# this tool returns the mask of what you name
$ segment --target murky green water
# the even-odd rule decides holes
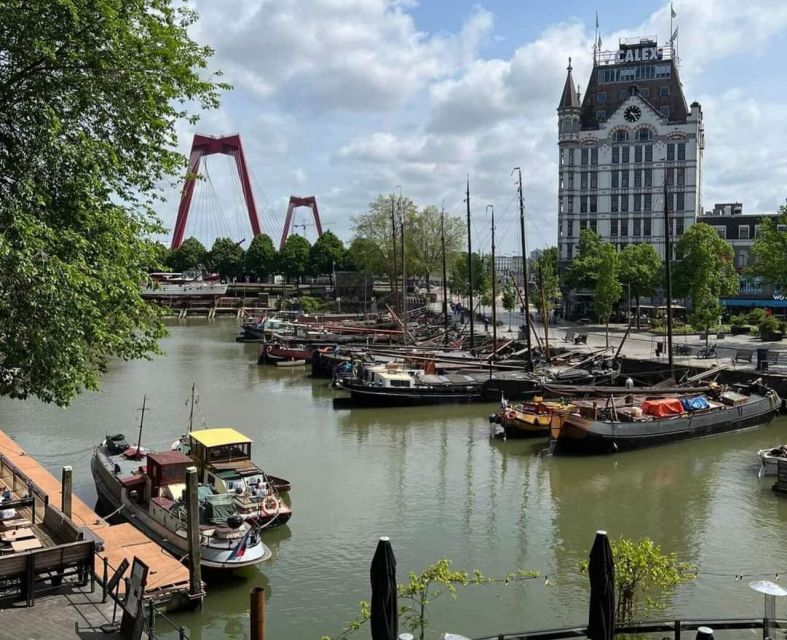
[[[271,562],[222,585],[210,584],[203,612],[174,615],[195,640],[248,638],[247,595],[254,585],[267,588],[267,638],[314,639],[337,632],[356,614],[358,601],[369,598],[368,567],[379,535],[390,535],[397,555],[399,579],[445,556],[457,567],[501,576],[519,567],[538,570],[548,577],[504,586],[473,587],[454,601],[447,597],[431,608],[434,629],[474,636],[583,623],[587,609],[587,579],[577,572],[577,562],[586,557],[596,529],[605,528],[614,536],[647,536],[700,567],[700,579],[678,590],[665,613],[667,617],[761,616],[763,599],[747,587],[747,581],[787,573],[786,499],[771,493],[772,479],[758,480],[755,450],[787,439],[787,421],[784,417],[765,429],[615,456],[577,459],[539,457],[542,443],[525,441],[489,442],[486,417],[495,406],[335,410],[326,380],[311,380],[304,371],[256,366],[256,344],[235,344],[236,322],[192,320],[172,325],[172,335],[162,344],[168,355],[150,362],[118,363],[106,374],[101,393],[82,395],[68,410],[5,399],[0,405],[0,425],[56,474],[63,464],[73,464],[76,493],[91,503],[96,499],[88,466],[89,448],[107,433],[122,431],[134,438],[143,394],[148,394],[147,445],[165,448],[184,430],[191,381],[198,383],[201,413],[210,426],[234,426],[254,439],[254,459],[269,472],[292,479],[294,516],[288,526],[265,534],[275,556]],[[785,605],[779,601],[776,614],[785,615]],[[734,574],[753,574],[737,582]]]

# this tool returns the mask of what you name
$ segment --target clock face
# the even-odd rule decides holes
[[[641,111],[639,107],[635,105],[631,105],[625,110],[624,114],[624,118],[629,122],[634,122],[638,120],[641,116]]]

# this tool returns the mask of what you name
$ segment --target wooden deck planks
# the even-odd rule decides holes
[[[78,527],[86,526],[104,542],[104,551],[96,555],[94,568],[96,575],[103,576],[103,557],[106,557],[110,566],[110,575],[125,557],[131,563],[135,555],[150,567],[146,592],[154,598],[156,591],[188,591],[189,581],[188,570],[181,562],[130,524],[126,523],[111,526],[105,522],[85,503],[78,496],[72,495],[72,519]],[[61,503],[61,483],[54,476],[32,457],[26,454],[22,448],[4,432],[0,431],[0,450],[43,491],[49,496],[50,503],[59,508]]]

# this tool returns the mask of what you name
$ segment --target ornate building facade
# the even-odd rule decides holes
[[[702,212],[702,161],[704,134],[701,106],[696,101],[687,106],[678,72],[678,61],[672,44],[659,48],[655,36],[620,40],[618,51],[598,51],[594,53],[593,69],[582,101],[573,79],[571,61],[558,109],[559,183],[558,206],[558,247],[560,260],[564,264],[572,260],[576,253],[581,230],[589,227],[604,240],[615,244],[620,251],[627,244],[650,243],[664,256],[664,203],[665,181],[672,239],[676,241]]]

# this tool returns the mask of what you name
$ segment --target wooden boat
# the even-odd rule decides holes
[[[494,437],[512,438],[523,437],[549,437],[553,416],[560,416],[576,410],[574,405],[559,401],[545,401],[540,397],[535,397],[531,401],[509,405],[504,399],[500,409],[489,417],[489,421],[493,425],[490,435]]]
[[[139,447],[130,447],[122,434],[108,436],[94,451],[91,461],[91,469],[99,497],[114,510],[123,512],[128,521],[154,541],[177,557],[185,557],[188,553],[186,509],[183,499],[186,468],[194,465],[193,459],[178,451],[154,453]],[[201,565],[209,569],[227,571],[258,564],[269,559],[272,554],[261,538],[261,526],[243,515],[235,508],[235,495],[203,486],[199,488],[200,502],[200,541]]]
[[[758,450],[757,454],[761,463],[760,476],[767,475],[777,475],[779,460],[787,464],[787,444],[783,444],[776,447]]]
[[[306,365],[306,360],[282,360],[274,363],[278,367],[296,367],[301,366],[301,367]]]
[[[395,362],[384,365],[362,367],[362,376],[353,375],[336,379],[333,384],[338,388],[349,392],[351,403],[369,406],[399,406],[422,405],[445,403],[466,403],[484,400],[483,383],[488,377],[488,373],[458,372],[446,375],[428,374],[421,370],[402,369]]]
[[[685,391],[678,393],[664,392],[657,396],[637,395],[614,396],[614,392],[607,395],[572,401],[577,407],[576,411],[555,417],[550,427],[550,448],[555,454],[568,453],[607,453],[654,446],[682,440],[708,436],[760,426],[768,424],[780,409],[781,401],[777,393],[758,380],[751,384],[728,388],[710,383],[705,393]],[[629,388],[628,394],[636,393]]]
[[[269,342],[261,344],[260,353],[258,359],[258,364],[271,363],[277,363],[287,361],[301,361],[304,365],[306,361],[311,362],[313,348],[302,344],[285,345],[278,342]]]

